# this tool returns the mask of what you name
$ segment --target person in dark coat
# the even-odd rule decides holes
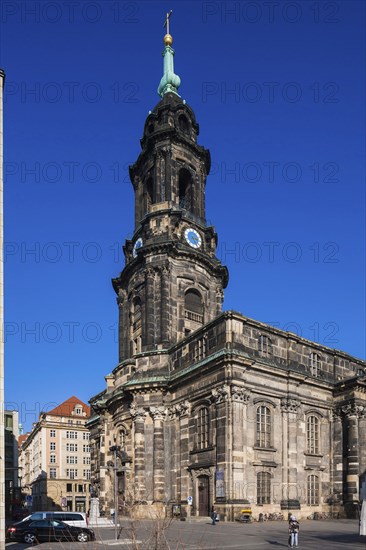
[[[289,519],[289,546],[290,548],[294,548],[298,547],[299,525],[299,523],[297,519],[294,515],[291,515]]]

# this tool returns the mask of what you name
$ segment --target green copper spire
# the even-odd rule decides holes
[[[177,92],[181,82],[180,77],[174,73],[174,50],[171,46],[173,41],[173,39],[169,32],[169,21],[172,14],[172,10],[167,14],[164,26],[168,27],[167,28],[167,33],[164,37],[164,42],[165,46],[164,50],[162,54],[164,58],[164,73],[159,85],[158,89],[158,93],[162,98],[166,92],[171,92],[176,94],[179,96]]]

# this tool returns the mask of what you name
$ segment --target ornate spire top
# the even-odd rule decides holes
[[[158,89],[158,93],[162,98],[166,92],[170,92],[179,95],[177,92],[181,82],[179,76],[174,73],[174,51],[171,46],[173,42],[173,38],[170,34],[170,18],[172,14],[172,10],[167,14],[165,19],[164,26],[168,30],[164,37],[164,42],[165,46],[164,50],[162,54],[164,59],[164,73],[159,85]]]

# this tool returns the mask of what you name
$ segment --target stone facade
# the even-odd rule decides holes
[[[32,497],[30,509],[34,511],[61,510],[86,512],[89,507],[89,490],[91,473],[90,468],[90,434],[86,427],[86,423],[90,415],[90,408],[77,398],[73,396],[49,412],[41,413],[38,422],[33,425],[32,431],[19,437],[19,464],[22,475],[22,485],[23,493]]]
[[[93,493],[107,513],[114,507],[114,482],[118,484],[118,508],[137,515],[178,512],[183,516],[207,516],[213,504],[223,518],[233,520],[249,500],[254,514],[296,510],[300,518],[316,511],[353,515],[358,505],[359,490],[366,474],[366,362],[232,312],[222,312],[221,307],[228,274],[215,255],[217,239],[214,229],[206,225],[204,193],[210,162],[209,152],[197,144],[198,127],[193,112],[176,94],[167,93],[146,120],[141,154],[129,172],[135,191],[135,234],[124,246],[126,265],[119,277],[113,280],[119,308],[119,364],[106,378],[107,388],[91,399],[92,415],[90,420]]]

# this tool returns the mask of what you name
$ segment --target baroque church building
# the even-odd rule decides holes
[[[178,94],[180,79],[174,74],[172,40],[169,30],[164,39],[164,74],[159,86],[160,101],[146,119],[139,157],[129,170],[135,196],[135,227],[133,237],[124,244],[125,267],[113,283],[119,310],[119,364],[105,377],[106,388],[90,400],[92,414],[88,424],[91,434],[91,470],[92,496],[99,498],[100,508],[108,515],[116,506],[119,512],[142,517],[177,513],[182,517],[207,516],[213,505],[224,520],[234,520],[242,508],[250,504],[253,514],[294,511],[302,518],[317,511],[349,516],[356,515],[359,500],[366,497],[366,362],[231,311],[222,312],[223,292],[228,282],[228,272],[216,256],[217,236],[214,228],[206,223],[205,187],[210,168],[210,152],[197,143],[199,128],[193,111]]]

